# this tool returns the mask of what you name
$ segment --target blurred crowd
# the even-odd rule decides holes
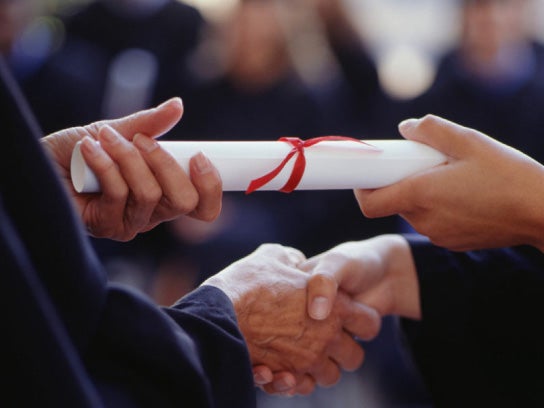
[[[440,55],[433,84],[421,95],[404,101],[387,94],[381,85],[376,60],[343,0],[240,0],[223,19],[209,21],[194,7],[176,0],[95,0],[65,7],[38,0],[0,0],[0,47],[35,112],[44,134],[64,128],[120,116],[161,102],[173,96],[182,96],[186,110],[183,119],[164,139],[175,140],[275,140],[283,136],[311,137],[335,134],[367,139],[397,138],[396,124],[402,119],[432,113],[482,131],[544,162],[544,48],[531,34],[526,20],[532,0],[459,0],[459,34],[454,46]],[[394,217],[377,220],[363,218],[350,191],[295,192],[288,195],[274,192],[225,193],[223,212],[216,222],[208,224],[185,217],[162,225],[127,244],[101,240],[93,241],[112,279],[128,283],[150,295],[158,304],[170,304],[213,273],[250,252],[263,242],[276,242],[297,247],[310,256],[340,243],[406,229],[402,221]],[[385,390],[378,406],[426,406],[425,392],[412,374],[394,333],[394,321],[387,322],[383,333],[368,347],[368,361],[355,382],[357,388],[363,381],[368,396],[376,382]],[[332,403],[319,391],[314,399],[281,401],[280,406],[334,406],[351,407],[347,401]],[[279,404],[262,396],[262,407]]]

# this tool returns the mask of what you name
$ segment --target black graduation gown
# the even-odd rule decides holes
[[[5,64],[0,59],[0,97],[2,140],[0,152],[0,305],[3,315],[0,332],[1,365],[4,379],[0,384],[0,405],[7,407],[41,406],[46,407],[174,407],[255,407],[255,398],[248,353],[242,336],[238,329],[232,305],[226,295],[216,288],[204,287],[187,296],[172,307],[161,309],[139,294],[120,286],[110,286],[53,167],[45,155],[36,136],[39,131],[8,76]]]
[[[544,406],[544,325],[541,318],[544,307],[544,254],[533,248],[521,247],[459,253],[432,246],[424,240],[410,238],[410,242],[419,276],[422,313],[422,322],[404,321],[404,328],[415,359],[437,407],[499,407],[508,406],[531,407]]]

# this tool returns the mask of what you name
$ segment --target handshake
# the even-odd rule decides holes
[[[309,395],[317,386],[331,386],[339,380],[342,370],[352,371],[360,367],[364,359],[364,351],[356,339],[370,340],[378,334],[381,324],[381,317],[388,314],[396,314],[415,319],[421,318],[417,277],[408,241],[398,235],[384,235],[365,241],[344,243],[328,251],[309,259],[296,249],[270,244],[263,245],[250,255],[236,262],[203,283],[221,289],[233,302],[240,329],[246,341],[253,367],[255,383],[269,393],[285,395]]]

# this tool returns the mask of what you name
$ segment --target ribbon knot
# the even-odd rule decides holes
[[[323,136],[310,139],[304,141],[297,137],[282,137],[278,140],[289,143],[293,147],[279,165],[273,170],[261,177],[251,181],[245,193],[249,194],[257,190],[275,178],[283,169],[292,158],[296,155],[295,162],[290,177],[283,187],[279,190],[280,192],[289,193],[295,190],[303,177],[306,165],[305,148],[310,147],[318,143],[325,141],[353,141],[371,146],[363,141],[349,137],[337,136]]]

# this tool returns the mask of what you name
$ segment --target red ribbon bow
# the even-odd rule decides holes
[[[279,174],[294,155],[297,155],[291,175],[285,185],[279,190],[280,192],[289,193],[295,190],[303,177],[306,165],[306,159],[304,153],[304,149],[312,146],[323,141],[353,141],[374,147],[360,140],[348,137],[338,136],[324,136],[314,138],[304,141],[297,137],[281,137],[278,141],[286,142],[292,145],[292,149],[278,166],[270,172],[263,176],[251,181],[245,193],[249,194],[257,190],[272,180]]]

